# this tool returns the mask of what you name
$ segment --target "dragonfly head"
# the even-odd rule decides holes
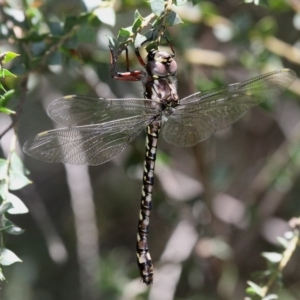
[[[160,51],[153,49],[148,53],[147,57],[147,61],[146,68],[148,74],[152,77],[157,79],[175,75],[177,70],[177,64],[175,60],[174,59],[174,55],[164,51]]]

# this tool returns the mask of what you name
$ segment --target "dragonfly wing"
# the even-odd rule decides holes
[[[181,100],[179,106],[175,108],[174,117],[182,115],[198,115],[199,119],[205,116],[211,120],[210,122],[214,127],[214,131],[224,128],[235,122],[237,120],[250,108],[264,101],[269,100],[274,98],[284,91],[295,79],[296,75],[292,70],[286,69],[282,69],[282,70],[271,72],[240,83],[232,84],[228,86],[215,89],[210,91],[200,92],[189,96]]]
[[[173,113],[167,117],[168,121],[164,123],[162,131],[164,138],[169,142],[178,146],[192,146],[207,138],[216,131],[226,127],[238,120],[248,109],[262,102],[273,98],[285,90],[295,79],[296,75],[292,70],[284,69],[259,76],[244,82],[238,83],[208,91],[196,93],[185,98],[180,101],[180,105],[175,108]]]
[[[98,124],[115,120],[139,115],[156,114],[161,111],[161,107],[157,102],[147,99],[136,99],[132,98],[124,99],[117,99],[95,98],[71,95],[57,99],[52,102],[48,108],[48,114],[52,119],[58,123],[68,127],[94,124]]]
[[[49,162],[60,162],[78,165],[98,165],[110,160],[125,149],[153,119],[152,115],[148,116],[138,116],[100,124],[65,128],[47,131],[39,134],[26,142],[23,148],[24,152],[37,159]]]
[[[181,147],[190,147],[195,145],[201,141],[207,138],[214,133],[215,129],[211,122],[210,118],[203,116],[200,120],[198,115],[190,116],[173,117],[164,122],[162,129],[162,134],[165,140],[171,144]]]

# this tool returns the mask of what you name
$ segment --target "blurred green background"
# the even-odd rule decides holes
[[[119,156],[103,165],[92,167],[45,163],[23,155],[25,165],[33,183],[16,192],[30,210],[29,214],[11,216],[10,220],[27,231],[19,236],[5,236],[5,245],[24,261],[4,268],[4,273],[7,280],[1,283],[0,298],[6,300],[51,300],[142,299],[237,300],[244,299],[247,280],[259,282],[252,273],[267,269],[266,261],[261,257],[261,252],[282,251],[276,238],[289,230],[288,221],[300,214],[300,104],[300,82],[297,78],[295,83],[283,94],[273,101],[254,108],[235,124],[192,148],[177,148],[160,139],[154,191],[154,206],[151,217],[149,245],[155,268],[154,283],[149,289],[140,282],[136,261],[135,245],[145,145],[145,134],[141,135]],[[75,16],[105,2],[72,0],[64,1],[14,1],[0,2],[1,51],[13,51],[22,55],[9,69],[21,79],[27,75],[27,90],[18,129],[20,145],[39,132],[57,127],[46,114],[46,107],[55,99],[64,95],[75,94],[116,98],[142,97],[142,85],[138,83],[112,81],[110,76],[108,43],[107,36],[115,36],[121,28],[131,26],[136,8],[144,17],[152,13],[146,1],[110,1],[111,8],[99,9],[94,26],[82,25],[76,38],[68,40],[69,46],[61,47],[37,65],[32,64],[35,57],[43,56],[51,44],[43,35],[50,23],[58,33],[66,17]],[[292,0],[276,0],[262,1],[257,5],[236,0],[194,1],[174,9],[185,23],[169,28],[178,66],[178,91],[181,98],[198,91],[238,82],[275,69],[290,68],[300,75],[300,3]],[[300,254],[297,250],[283,272],[283,287],[275,292],[284,300],[300,299]],[[11,136],[11,130],[1,140],[2,156],[6,155]],[[131,69],[141,69],[132,48],[130,54]],[[0,127],[4,130],[12,122],[8,116],[0,115]],[[5,26],[12,28],[19,41],[5,34]],[[126,70],[124,57],[119,58],[119,69]],[[27,34],[27,40],[22,38],[22,32]],[[7,17],[10,8],[11,18]]]

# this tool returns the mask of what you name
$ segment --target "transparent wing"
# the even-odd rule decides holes
[[[78,164],[96,165],[104,163],[120,153],[135,139],[144,128],[152,122],[154,116],[151,115],[147,116],[137,116],[96,125],[92,125],[64,128],[48,131],[41,133],[26,142],[23,148],[23,151],[34,158],[48,162],[61,162],[71,164]]]
[[[162,134],[165,140],[171,144],[182,147],[190,147],[195,145],[201,141],[207,138],[215,132],[214,128],[211,123],[211,121],[208,117],[204,116],[200,119],[198,115],[192,116],[191,115],[187,117],[183,116],[179,117],[173,117],[169,120],[163,123],[162,130]]]
[[[154,101],[145,99],[115,99],[95,98],[71,95],[57,99],[52,102],[48,108],[48,114],[52,119],[58,123],[68,127],[85,125],[98,124],[105,122],[116,120],[122,118],[126,118],[134,116],[151,114],[155,115],[161,111],[161,107],[160,104]]]
[[[296,78],[296,74],[291,70],[287,69],[283,69],[262,75],[246,81],[208,91],[200,92],[189,96],[181,100],[179,106],[175,107],[173,114],[170,115],[163,129],[163,135],[166,140],[173,144],[180,146],[191,146],[208,137],[214,132],[228,126],[237,120],[250,108],[264,101],[274,98],[285,90]],[[183,134],[190,135],[194,134],[194,138],[187,141],[178,137]],[[196,137],[200,138],[196,142]]]

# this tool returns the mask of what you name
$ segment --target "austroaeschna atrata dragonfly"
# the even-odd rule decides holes
[[[114,99],[94,98],[71,95],[60,98],[51,103],[48,109],[49,116],[55,121],[67,127],[43,132],[26,142],[23,148],[24,152],[35,158],[48,162],[61,162],[69,164],[75,164],[98,165],[110,160],[121,152],[146,128],[147,135],[141,201],[136,248],[138,265],[143,282],[150,285],[153,281],[153,266],[148,247],[149,218],[152,205],[152,195],[154,172],[158,138],[160,131],[166,141],[177,146],[186,147],[193,146],[212,135],[216,131],[228,126],[237,120],[250,108],[262,102],[275,97],[286,89],[294,80],[296,76],[292,70],[284,69],[268,73],[243,82],[190,95],[182,99],[178,99],[175,76],[177,69],[174,52],[171,46],[172,53],[152,49],[148,54],[146,64],[141,56],[137,48],[135,52],[140,63],[146,70],[129,72],[127,47],[126,50],[128,72],[121,73],[116,70],[116,57],[111,48],[111,63],[112,77],[119,80],[141,81],[144,88],[144,98]]]

